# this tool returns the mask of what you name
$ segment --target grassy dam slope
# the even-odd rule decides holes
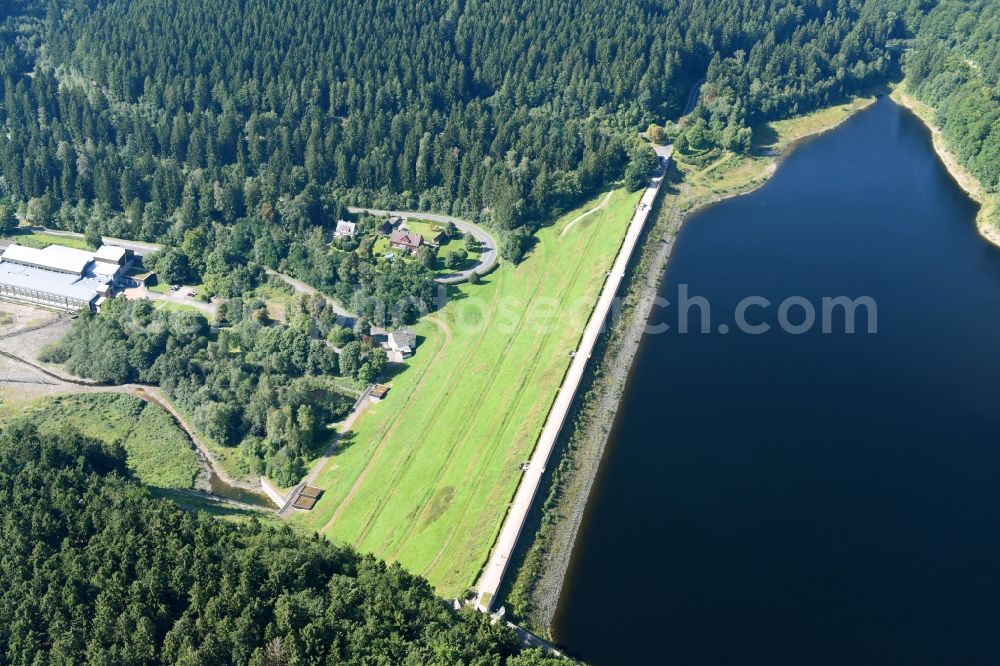
[[[586,203],[538,233],[538,244],[518,267],[505,264],[478,284],[454,288],[451,302],[418,324],[419,348],[404,370],[393,378],[389,398],[368,408],[316,481],[327,493],[311,513],[295,515],[295,523],[401,564],[416,573],[426,576],[442,595],[458,596],[468,590],[486,559],[521,476],[520,466],[530,455],[581,334],[619,248],[640,195],[617,190]]]

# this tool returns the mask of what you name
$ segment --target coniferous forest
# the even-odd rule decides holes
[[[4,188],[31,222],[61,228],[187,245],[191,265],[223,296],[240,295],[247,286],[222,277],[249,264],[283,268],[336,295],[338,282],[353,281],[367,295],[395,300],[421,278],[373,264],[339,271],[339,256],[289,249],[336,222],[346,203],[432,209],[481,219],[501,236],[503,255],[516,262],[529,243],[531,230],[623,173],[629,164],[648,165],[648,151],[636,141],[636,129],[679,115],[695,83],[707,81],[692,138],[746,150],[751,123],[814,109],[886,78],[895,64],[886,40],[903,33],[903,18],[887,0],[708,0],[599,2],[406,0],[206,0],[25,0],[8,8],[0,64],[0,120],[11,139],[0,146]]]
[[[519,666],[565,663],[530,651],[518,656],[518,641],[508,628],[471,609],[456,613],[434,596],[426,581],[318,537],[306,540],[288,528],[274,529],[253,521],[236,526],[208,516],[182,511],[172,502],[155,499],[128,476],[124,453],[69,432],[44,439],[29,425],[0,433],[0,578],[0,662],[7,664],[89,663],[122,665],[168,663],[204,666],[216,664],[505,664]]]
[[[343,0],[7,0],[0,4],[0,199],[33,225],[163,243],[169,249],[152,261],[184,268],[229,302],[220,309],[232,330],[213,341],[201,317],[153,313],[147,305],[115,305],[98,317],[84,317],[48,359],[100,380],[157,382],[217,440],[249,449],[259,469],[283,481],[295,480],[316,448],[315,423],[343,410],[321,378],[336,375],[368,382],[385,359],[363,358],[352,335],[335,326],[335,314],[301,300],[288,324],[262,332],[266,309],[251,296],[271,268],[301,278],[372,322],[378,302],[432,301],[432,272],[418,263],[379,262],[363,253],[330,252],[328,234],[350,205],[432,210],[475,219],[498,235],[505,261],[519,262],[539,227],[630,173],[642,182],[652,156],[638,130],[678,118],[696,87],[702,92],[688,122],[670,136],[691,145],[749,152],[753,125],[826,106],[899,75],[902,64],[918,96],[938,106],[945,134],[962,160],[994,191],[1000,178],[998,15],[990,0],[929,2],[917,0]],[[69,432],[49,438],[23,424],[0,433],[0,663],[215,664],[561,664],[519,649],[514,634],[482,614],[449,610],[423,580],[320,538],[308,539],[253,522],[234,524],[183,511],[130,479],[122,452]],[[310,337],[315,329],[347,350],[339,359]],[[392,325],[412,324],[419,309],[397,309]],[[124,324],[138,318],[152,326],[137,332]]]
[[[988,0],[968,2],[945,0],[935,7],[920,23],[912,49],[905,60],[906,79],[917,97],[936,108],[936,119],[949,148],[957,158],[980,181],[987,192],[996,193],[1000,187],[1000,7]],[[992,222],[1000,225],[1000,217]]]

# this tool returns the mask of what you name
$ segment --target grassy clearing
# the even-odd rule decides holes
[[[159,310],[179,312],[184,311],[193,312],[204,316],[204,313],[198,308],[190,305],[168,301],[154,301],[154,307]]]
[[[251,298],[258,298],[266,303],[269,319],[285,322],[287,309],[294,296],[294,290],[291,286],[274,276],[268,276],[267,280],[253,291],[252,296],[245,296],[244,300]]]
[[[157,280],[157,284],[151,286],[147,286],[147,290],[161,294],[166,294],[170,293],[171,284],[164,281]],[[186,283],[181,285],[180,292],[185,293],[191,290],[195,290],[200,294],[204,293],[206,286],[202,283],[196,283],[192,284]]]
[[[756,145],[771,148],[780,152],[792,143],[806,137],[827,131],[837,126],[859,111],[871,106],[877,99],[873,96],[857,97],[850,101],[789,119],[769,123],[763,132],[755,128],[754,140]]]
[[[85,250],[89,251],[93,249],[82,239],[23,229],[20,229],[10,236],[10,240],[27,247],[31,247],[41,249],[51,245],[58,245],[76,249]]]
[[[420,339],[416,356],[393,381],[388,399],[369,408],[345,438],[343,447],[317,479],[327,493],[312,512],[295,515],[294,523],[391,559],[428,578],[441,594],[456,596],[468,589],[485,561],[521,475],[518,465],[529,457],[570,360],[568,352],[576,347],[640,196],[616,190],[607,208],[586,218],[560,238],[563,228],[577,215],[598,205],[600,196],[540,232],[538,245],[519,267],[504,265],[478,284],[453,288],[454,301],[415,327]]]
[[[441,245],[437,251],[434,269],[435,274],[442,275],[450,275],[456,272],[456,270],[465,270],[475,265],[478,261],[481,253],[478,249],[474,250],[469,248],[468,241],[463,237],[450,239]],[[464,264],[455,269],[447,268],[445,264],[447,253],[463,249],[468,254],[468,258]]]
[[[148,291],[161,294],[167,294],[170,290],[171,285],[165,282],[157,280],[156,284],[152,285],[147,285],[146,288]]]
[[[120,443],[126,449],[128,465],[143,483],[155,487],[173,489],[188,489],[192,487],[199,468],[199,461],[186,435],[174,421],[170,414],[159,406],[147,403],[132,395],[109,393],[90,393],[47,398],[19,405],[6,405],[1,419],[8,422],[16,418],[30,419],[43,430],[69,426],[89,437],[110,443]]]
[[[439,231],[443,229],[445,225],[427,220],[412,218],[408,218],[405,223],[404,226],[412,232],[420,234],[426,240],[433,238]]]

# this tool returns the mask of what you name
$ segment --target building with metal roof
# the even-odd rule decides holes
[[[15,244],[11,244],[4,253],[2,259],[3,261],[38,268],[55,272],[81,275],[93,259],[94,253],[56,245],[51,245],[43,249],[39,249]]]
[[[128,270],[132,260],[131,252],[120,247],[109,250],[99,249],[96,253],[53,245],[40,250],[11,243],[0,256],[0,297],[60,309],[74,311],[83,309],[96,311],[103,300],[111,295],[115,282]]]

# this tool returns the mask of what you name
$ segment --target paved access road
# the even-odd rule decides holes
[[[544,425],[533,453],[519,485],[490,557],[477,584],[476,603],[483,610],[488,611],[493,603],[540,484],[545,468],[583,377],[589,359],[609,313],[661,186],[665,172],[665,166],[672,155],[672,146],[666,146],[656,150],[662,159],[655,175],[651,180],[638,205],[614,264],[607,276],[599,298]]]
[[[426,220],[443,223],[452,223],[464,233],[473,235],[479,242],[483,248],[478,263],[469,269],[449,275],[436,278],[437,282],[444,284],[455,284],[468,280],[473,273],[484,275],[493,269],[499,258],[497,241],[490,233],[481,227],[465,220],[447,215],[415,211],[394,211],[377,209],[350,207],[349,211],[354,214],[363,213],[378,216],[398,216]]]

